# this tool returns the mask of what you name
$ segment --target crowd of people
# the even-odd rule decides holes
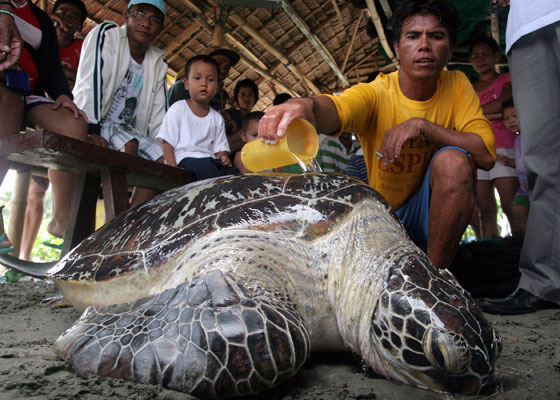
[[[185,77],[167,90],[164,51],[151,44],[162,30],[167,13],[164,0],[130,0],[123,25],[104,21],[89,32],[84,40],[77,38],[88,13],[82,0],[57,0],[49,16],[28,0],[0,0],[0,121],[2,137],[15,134],[26,126],[45,129],[194,172],[196,180],[247,172],[240,157],[241,146],[254,139],[274,144],[294,119],[303,118],[313,123],[322,135],[317,160],[324,171],[349,173],[379,191],[393,208],[413,241],[426,252],[437,268],[449,268],[466,227],[475,220],[482,237],[499,236],[495,188],[513,233],[525,234],[520,266],[522,275],[518,290],[504,300],[483,299],[481,306],[489,312],[515,314],[560,305],[559,209],[557,196],[559,161],[554,156],[558,123],[553,109],[558,103],[560,5],[558,1],[536,0],[540,6],[513,0],[507,27],[507,45],[510,73],[499,74],[495,68],[501,57],[500,46],[488,36],[478,36],[470,41],[470,58],[479,79],[472,84],[463,73],[445,69],[455,49],[460,16],[447,0],[402,0],[391,17],[394,46],[399,63],[398,71],[378,75],[373,81],[356,85],[339,94],[294,99],[287,93],[278,94],[267,112],[253,111],[260,94],[257,84],[248,78],[237,81],[231,103],[223,82],[241,56],[223,47],[192,58],[185,65]],[[28,259],[41,220],[44,195],[50,180],[55,211],[48,230],[53,236],[63,237],[75,178],[72,174],[51,170],[47,180],[38,177],[31,180],[20,258]],[[152,197],[155,192],[135,187],[129,201],[132,206]],[[0,159],[0,173],[3,177],[10,163]],[[10,242],[3,235],[1,249],[10,249]],[[532,58],[543,59],[538,68],[527,61]],[[283,172],[298,172],[288,165]]]

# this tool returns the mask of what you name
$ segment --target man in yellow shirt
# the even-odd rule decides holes
[[[495,160],[495,142],[490,123],[483,116],[477,96],[465,75],[457,71],[442,71],[453,52],[456,42],[459,17],[456,9],[444,0],[402,0],[393,17],[394,46],[400,65],[399,71],[379,76],[370,84],[359,84],[347,90],[340,96],[323,95],[310,98],[293,99],[270,109],[259,123],[259,138],[271,144],[283,135],[288,124],[295,118],[303,118],[315,124],[320,133],[337,135],[344,131],[354,132],[360,138],[367,166],[370,185],[384,196],[397,213],[412,239],[425,250],[436,267],[445,268],[451,264],[462,234],[472,216],[475,194],[472,161],[481,169],[491,169]]]

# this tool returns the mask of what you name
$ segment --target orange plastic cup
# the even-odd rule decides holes
[[[245,144],[241,151],[241,158],[244,165],[247,169],[253,172],[263,171],[288,165],[298,163],[298,158],[302,161],[308,160],[314,158],[317,154],[319,145],[318,136],[315,129],[312,124],[303,119],[296,119],[290,123],[283,137],[280,138],[276,144],[266,144],[257,139]]]

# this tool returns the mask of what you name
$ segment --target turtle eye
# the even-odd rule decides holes
[[[451,374],[460,374],[466,371],[470,363],[471,357],[470,351],[465,340],[460,336],[456,334],[442,331],[433,327],[429,327],[426,331],[423,338],[423,346],[425,355],[432,365],[437,368],[446,371]]]

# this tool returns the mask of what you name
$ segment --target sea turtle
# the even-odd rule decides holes
[[[232,177],[200,182],[166,192],[117,217],[70,252],[47,274],[70,303],[85,311],[78,321],[57,339],[54,350],[82,376],[92,374],[154,384],[206,398],[222,398],[256,393],[272,387],[296,374],[312,350],[348,349],[358,355],[378,374],[423,388],[475,394],[489,383],[501,346],[501,338],[449,272],[438,272],[423,252],[412,243],[384,199],[371,188],[343,174],[263,174]]]

